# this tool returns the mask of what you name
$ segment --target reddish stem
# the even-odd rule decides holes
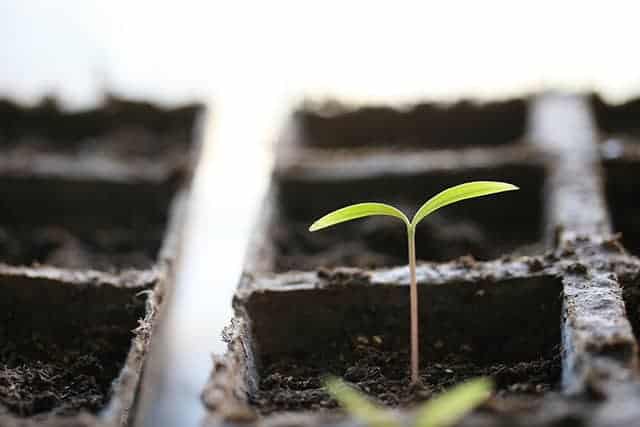
[[[410,283],[410,323],[411,327],[410,334],[411,358],[411,384],[416,384],[418,381],[419,368],[418,315],[418,298],[416,272],[415,236],[415,229],[413,225],[408,225],[408,232]]]

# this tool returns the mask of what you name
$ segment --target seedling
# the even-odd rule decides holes
[[[476,181],[462,184],[449,188],[437,194],[422,205],[410,222],[406,215],[395,207],[381,203],[360,203],[341,208],[326,215],[316,221],[310,226],[309,231],[317,231],[344,222],[360,218],[379,215],[396,217],[403,221],[406,225],[408,241],[408,250],[410,277],[410,326],[411,368],[411,383],[415,384],[418,380],[419,364],[418,331],[418,301],[416,271],[415,238],[415,229],[419,222],[435,211],[445,206],[467,199],[518,189],[518,187],[508,183],[489,181]]]
[[[492,382],[488,379],[483,377],[474,379],[454,387],[450,390],[434,398],[417,408],[414,420],[414,427],[446,427],[454,424],[470,411],[488,399],[492,390]],[[371,401],[367,397],[337,378],[331,378],[324,384],[327,390],[345,409],[348,413],[372,427],[403,427],[391,411],[382,408]]]

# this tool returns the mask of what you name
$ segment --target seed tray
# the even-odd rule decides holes
[[[633,116],[640,124],[640,111],[635,101],[621,106],[609,105],[593,95],[540,94],[527,98],[484,105],[468,103],[405,109],[308,106],[294,115],[279,146],[274,175],[234,301],[236,319],[226,331],[230,351],[218,358],[202,398],[209,412],[208,425],[251,423],[258,425],[353,425],[321,387],[321,377],[329,373],[339,376],[388,406],[400,408],[399,417],[410,416],[412,407],[453,384],[478,375],[491,375],[496,383],[495,396],[459,423],[464,426],[629,426],[640,417],[637,337],[640,325],[640,263],[633,219],[635,163],[640,159],[633,141]],[[421,378],[426,388],[408,391],[408,273],[402,225],[386,218],[373,218],[313,234],[305,232],[312,219],[348,203],[371,200],[390,202],[413,210],[430,195],[447,186],[474,179],[500,179],[521,186],[521,191],[449,207],[420,225],[426,231],[417,237],[421,338]],[[415,131],[429,128],[430,123],[411,123],[411,119],[423,122],[444,121],[453,134],[449,145],[444,132]],[[465,129],[481,121],[489,123],[477,136]],[[398,138],[397,122],[402,122],[404,135]],[[428,111],[416,119],[415,110]]]
[[[203,108],[197,105],[167,109],[150,104],[109,97],[96,109],[77,112],[64,112],[50,98],[33,107],[24,107],[7,100],[0,100],[0,296],[0,426],[127,426],[132,421],[140,379],[163,298],[173,282],[173,266],[178,252],[191,175],[198,156],[198,122]]]

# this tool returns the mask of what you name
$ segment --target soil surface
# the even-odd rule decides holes
[[[640,125],[637,123],[640,116],[640,99],[636,98],[621,104],[609,104],[597,95],[591,95],[591,103],[597,124],[600,129],[608,133],[621,133],[630,134],[634,136],[640,136]]]
[[[322,388],[322,378],[329,374],[338,376],[386,406],[411,406],[445,390],[453,385],[478,376],[489,376],[494,380],[498,397],[521,396],[537,397],[557,387],[561,371],[559,351],[554,357],[523,362],[480,365],[459,355],[452,355],[436,362],[422,362],[421,383],[417,386],[409,386],[409,358],[407,353],[384,350],[371,343],[362,343],[354,346],[353,360],[327,360],[315,355],[304,361],[291,358],[284,358],[267,364],[263,367],[258,393],[250,398],[261,413],[266,414],[279,411],[294,410],[317,410],[323,408],[334,408],[338,405]]]
[[[85,344],[76,348],[63,348],[51,343],[34,338],[27,348],[25,343],[8,342],[0,348],[0,408],[4,406],[12,414],[23,417],[46,413],[50,415],[71,415],[83,410],[96,413],[108,402],[112,382],[116,379],[124,363],[129,348],[130,332],[120,331],[118,335],[102,339],[83,337]]]
[[[640,255],[640,206],[637,202],[638,198],[638,191],[636,185],[640,163],[636,162],[618,161],[605,162],[606,180],[606,193],[615,232],[622,232],[622,245],[634,255]]]
[[[316,233],[309,233],[307,222],[292,222],[276,224],[272,231],[277,251],[275,270],[280,272],[292,270],[314,270],[320,267],[333,268],[343,266],[366,268],[376,268],[403,265],[407,264],[406,230],[400,223],[384,218],[371,218],[348,224],[342,224],[337,228]],[[538,242],[538,230],[534,228],[527,230],[512,230],[505,228],[498,232],[472,220],[447,219],[434,216],[420,225],[416,230],[417,256],[419,260],[440,262],[447,261],[470,254],[479,260],[489,260],[498,258],[504,254],[523,255],[534,255],[544,251],[543,245]]]
[[[186,158],[184,145],[176,143],[174,135],[158,136],[142,128],[129,127],[131,128],[119,129],[109,133],[95,137],[79,139],[75,141],[70,141],[65,145],[53,143],[48,138],[40,136],[31,136],[9,141],[0,141],[0,146],[4,146],[14,154],[27,158],[36,153],[41,154],[59,154],[85,156],[98,156],[117,159],[152,159],[157,160],[166,159],[174,159],[177,163]]]
[[[142,229],[133,230],[126,228],[96,228],[86,232],[72,231],[63,227],[15,227],[4,227],[0,225],[0,261],[12,265],[29,265],[36,263],[64,268],[81,269],[95,269],[103,271],[116,271],[129,268],[138,269],[146,269],[152,266],[161,244],[162,230]]]
[[[465,101],[451,104],[422,103],[400,109],[383,106],[371,106],[354,109],[333,101],[318,105],[308,104],[295,115],[300,122],[305,135],[301,142],[307,145],[319,147],[374,147],[379,146],[449,148],[469,146],[500,145],[511,143],[523,136],[525,129],[527,113],[527,107],[525,99],[512,99],[506,101],[487,103],[478,103]]]
[[[636,276],[631,278],[625,278],[622,280],[623,290],[623,296],[625,303],[626,312],[636,337],[640,337],[640,284],[639,277]]]
[[[100,108],[76,112],[67,112],[62,109],[55,98],[45,98],[40,104],[33,107],[24,107],[7,100],[0,99],[0,148],[21,153],[28,157],[34,153],[56,153],[105,156],[121,159],[140,158],[151,159],[168,158],[181,159],[185,157],[192,139],[192,131],[200,106],[192,105],[171,109],[166,109],[147,103],[130,101],[108,96]]]

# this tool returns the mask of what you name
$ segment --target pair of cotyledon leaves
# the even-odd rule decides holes
[[[309,230],[316,231],[343,222],[374,215],[392,216],[401,219],[411,231],[420,221],[433,212],[447,205],[467,199],[518,189],[515,185],[502,182],[486,181],[476,181],[455,186],[442,191],[424,203],[410,221],[404,213],[393,207],[382,203],[361,203],[345,207],[329,213],[312,224]],[[416,427],[443,427],[452,425],[468,412],[488,398],[491,393],[492,384],[487,378],[480,378],[458,386],[448,392],[429,401],[417,410],[414,422]],[[338,379],[330,379],[325,385],[327,389],[351,415],[373,427],[397,427],[401,425],[392,413],[371,402],[364,396]]]
[[[416,409],[413,425],[417,427],[447,427],[456,423],[470,411],[488,399],[492,391],[492,382],[487,378],[481,377],[456,386],[419,407]],[[371,401],[367,397],[337,378],[330,378],[325,384],[326,389],[345,409],[352,416],[372,427],[400,427],[405,424],[399,422],[392,412],[383,408]]]
[[[373,215],[393,216],[400,219],[409,227],[413,228],[424,218],[435,211],[445,206],[467,199],[508,191],[516,190],[519,188],[509,183],[491,181],[475,181],[453,186],[439,193],[424,203],[410,222],[406,215],[395,207],[386,204],[373,202],[360,203],[341,208],[326,215],[314,222],[310,227],[309,231],[315,231],[344,222]]]

